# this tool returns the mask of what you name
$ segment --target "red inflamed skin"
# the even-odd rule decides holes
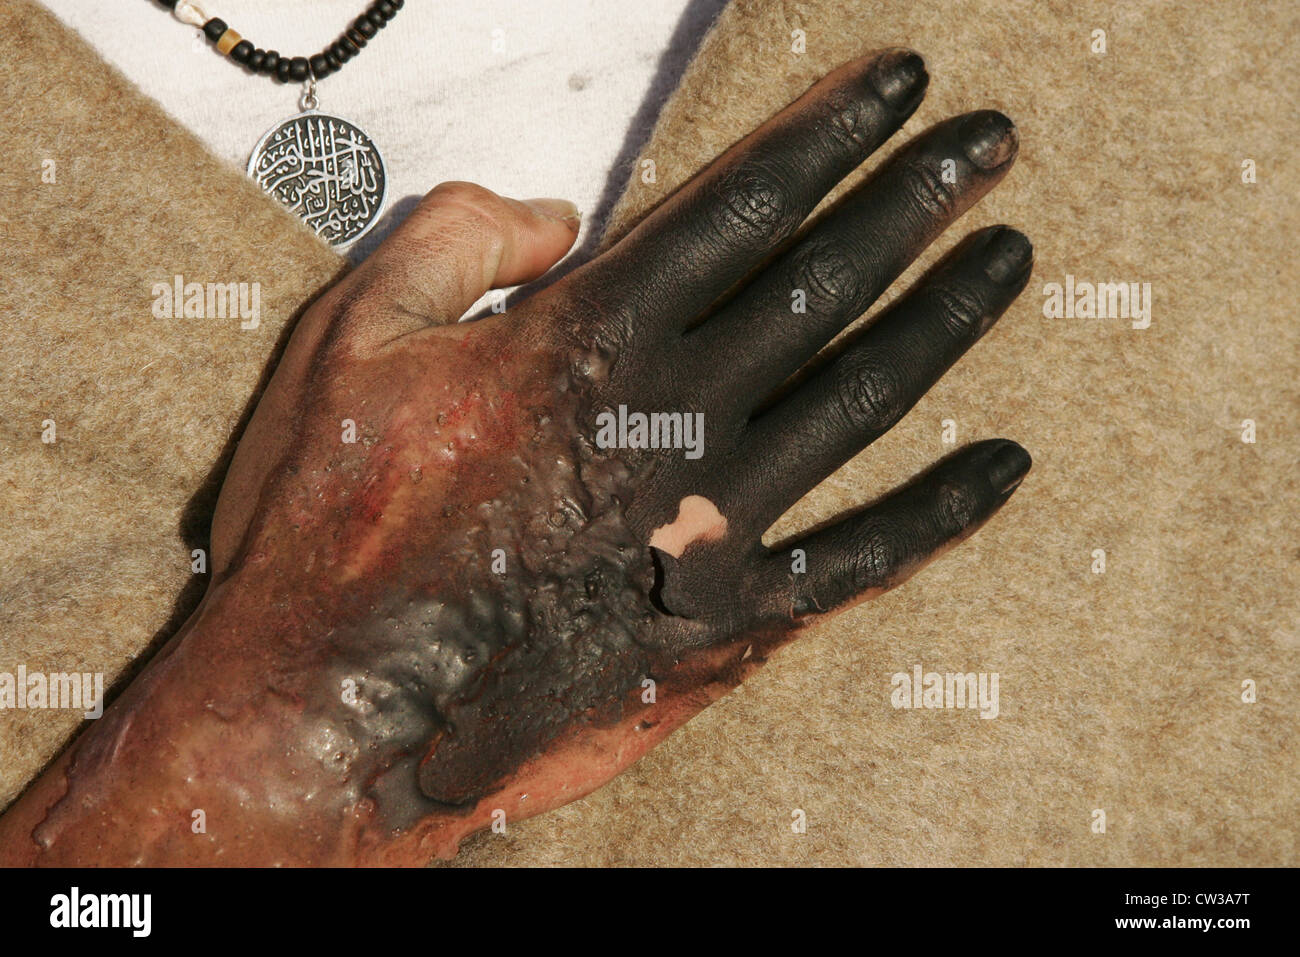
[[[0,819],[0,862],[12,865],[418,865],[454,855],[461,839],[502,815],[513,821],[563,805],[598,788],[743,679],[807,626],[893,586],[992,517],[1026,474],[1031,459],[1015,442],[989,439],[964,448],[881,501],[774,551],[761,536],[798,499],[894,424],[1006,309],[1027,283],[1033,251],[1023,234],[1004,226],[974,233],[828,360],[802,367],[878,298],[918,254],[1009,171],[1018,146],[1012,122],[991,110],[946,119],[915,138],[808,230],[800,227],[827,192],[885,142],[918,106],[928,79],[919,56],[889,49],[842,66],[696,176],[608,251],[507,310],[470,323],[456,321],[484,292],[542,277],[573,244],[577,219],[561,200],[513,201],[464,182],[439,185],[376,252],[313,305],[300,321],[246,430],[223,486],[212,529],[213,582],[193,617],[110,706]]]

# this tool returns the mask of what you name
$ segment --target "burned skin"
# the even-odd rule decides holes
[[[453,854],[463,836],[487,825],[498,807],[514,820],[575,800],[621,770],[760,664],[759,638],[688,657],[690,622],[663,627],[672,617],[652,599],[658,573],[645,539],[628,526],[624,506],[656,463],[648,456],[636,465],[592,445],[590,431],[603,385],[591,373],[608,366],[586,350],[526,352],[486,325],[443,338],[444,367],[495,369],[494,379],[465,382],[430,375],[427,354],[387,355],[379,390],[365,365],[313,395],[323,413],[295,444],[299,451],[268,500],[285,504],[260,515],[227,579],[215,585],[194,621],[76,744],[55,772],[67,782],[22,843],[11,839],[30,803],[49,803],[50,787],[29,796],[2,825],[7,860],[43,864],[277,863],[281,864],[412,863]],[[356,421],[358,441],[347,445],[335,423]],[[204,628],[207,619],[241,622],[239,630]],[[203,811],[205,833],[193,833],[194,811]],[[492,570],[495,549],[505,553],[505,571]],[[654,682],[654,704],[644,700],[646,679]]]

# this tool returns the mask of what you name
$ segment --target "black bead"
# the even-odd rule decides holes
[[[353,26],[347,30],[345,36],[351,42],[359,49],[365,46],[367,42],[366,36]]]
[[[159,0],[160,4],[165,7],[173,10],[178,0]]]
[[[265,51],[265,57],[259,71],[266,74],[272,74],[276,73],[281,58],[277,51]]]
[[[342,36],[336,42],[340,55],[345,62],[360,52],[360,47],[346,36]]]
[[[247,40],[241,40],[230,52],[229,57],[238,63],[247,63],[255,48],[253,44]]]
[[[377,28],[383,28],[386,24],[388,18],[384,17],[378,10],[372,7],[363,14],[364,18]]]
[[[397,13],[397,6],[390,0],[378,0],[372,7],[378,12],[387,20],[391,20]]]
[[[387,0],[397,9],[402,8],[404,4],[404,0]]]
[[[289,76],[292,81],[297,82],[303,82],[308,79],[310,72],[309,64],[307,59],[303,57],[294,57],[290,62]]]
[[[289,82],[291,75],[291,62],[289,58],[285,57],[281,57],[278,62],[276,68],[276,79],[282,82]]]
[[[227,24],[222,20],[218,18],[212,18],[207,21],[203,28],[203,32],[208,40],[213,43],[216,43],[228,28]]]
[[[364,14],[355,20],[352,26],[358,32],[368,39],[374,37],[378,31],[378,26],[372,23]]]
[[[250,55],[247,60],[247,68],[253,72],[260,72],[266,57],[266,52],[258,47]]]
[[[334,48],[330,47],[325,50],[323,54],[330,72],[335,72],[341,67],[342,63],[341,59]]]
[[[328,75],[332,71],[327,62],[326,57],[322,54],[318,53],[310,57],[309,62],[309,66],[312,76],[316,79],[321,79]]]

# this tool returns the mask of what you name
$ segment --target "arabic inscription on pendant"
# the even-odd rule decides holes
[[[336,247],[347,246],[367,232],[378,219],[386,196],[386,173],[380,153],[368,135],[354,124],[335,116],[311,110],[294,116],[267,132],[253,150],[247,172],[261,187],[304,220],[318,235]]]

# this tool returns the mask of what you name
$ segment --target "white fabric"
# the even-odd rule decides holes
[[[583,211],[586,243],[625,181],[626,167],[724,0],[408,0],[396,19],[338,73],[317,84],[321,109],[357,123],[375,139],[389,171],[388,208],[380,225],[347,252],[355,260],[366,254],[419,197],[442,180],[471,180],[513,198],[552,196],[570,199]],[[184,25],[152,0],[42,0],[57,16],[84,36],[102,55],[220,156],[243,169],[253,146],[268,128],[298,111],[301,84],[279,84],[264,76],[252,76],[214,51],[200,31]],[[307,57],[334,40],[367,5],[367,0],[202,0],[202,7],[260,47]]]

